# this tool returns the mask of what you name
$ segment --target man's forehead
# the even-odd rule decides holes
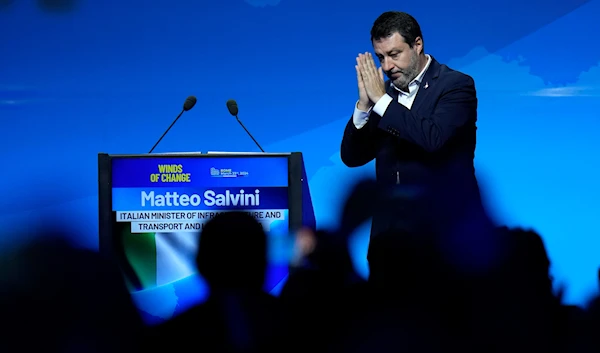
[[[386,48],[394,47],[403,48],[408,45],[402,36],[397,32],[395,32],[383,38],[373,39],[373,47],[379,47],[385,50],[390,50]]]
[[[383,53],[390,52],[394,50],[404,50],[408,45],[402,36],[396,33],[384,38],[376,39],[378,40],[373,40],[373,47],[377,53]]]

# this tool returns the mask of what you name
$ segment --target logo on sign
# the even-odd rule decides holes
[[[239,172],[237,171],[233,171],[232,169],[222,168],[221,169],[212,167],[210,169],[210,173],[211,177],[217,177],[230,178],[243,177],[248,176],[248,172],[244,171]]]

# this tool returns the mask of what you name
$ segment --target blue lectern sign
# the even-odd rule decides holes
[[[117,240],[119,244],[141,283],[142,289],[132,293],[140,309],[153,316],[163,319],[167,319],[178,312],[184,310],[201,298],[206,291],[196,272],[195,261],[199,234],[204,224],[218,213],[233,210],[249,212],[262,223],[269,236],[285,236],[289,229],[288,184],[288,158],[281,156],[265,157],[213,157],[209,158],[171,157],[113,158],[112,163],[112,206]],[[268,287],[273,288],[282,278],[276,274],[286,272],[271,263]]]

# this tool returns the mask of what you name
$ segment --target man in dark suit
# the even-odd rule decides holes
[[[474,82],[472,78],[437,62],[434,58],[424,52],[424,44],[420,27],[416,20],[408,14],[400,12],[385,12],[375,21],[371,31],[371,39],[375,53],[381,65],[378,70],[370,53],[358,54],[356,68],[359,96],[353,115],[346,127],[341,147],[341,159],[349,167],[359,167],[376,159],[376,177],[379,185],[387,188],[399,185],[404,188],[423,185],[435,181],[444,180],[444,188],[450,192],[462,191],[466,195],[454,195],[456,199],[470,199],[474,195],[479,196],[473,163],[476,139],[477,100]],[[410,216],[393,207],[378,210],[373,218],[372,235],[391,229],[405,227]],[[385,82],[384,76],[390,79]]]

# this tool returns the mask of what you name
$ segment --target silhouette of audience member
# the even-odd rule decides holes
[[[379,234],[371,239],[369,266],[370,270],[367,295],[362,298],[363,307],[356,311],[351,319],[343,323],[345,334],[331,344],[328,351],[345,352],[443,352],[442,348],[449,350],[449,343],[442,330],[441,322],[442,316],[439,312],[438,297],[443,294],[444,282],[441,276],[434,245],[426,236],[417,237],[398,231],[390,230]]]
[[[291,260],[289,276],[278,299],[264,292],[267,264],[267,237],[261,224],[245,212],[221,212],[206,224],[200,236],[196,265],[211,290],[207,301],[158,326],[144,327],[116,265],[96,253],[72,247],[61,232],[43,232],[39,240],[0,257],[0,316],[4,321],[0,352],[154,352],[195,350],[213,352],[371,352],[556,353],[591,353],[600,351],[600,297],[593,298],[587,310],[561,303],[562,295],[554,292],[550,268],[551,263],[540,235],[532,231],[495,226],[477,197],[460,198],[466,194],[457,188],[438,188],[448,181],[440,180],[414,187],[382,190],[372,180],[357,183],[345,203],[338,228],[330,231],[303,229],[296,234],[296,254]],[[369,252],[370,275],[366,282],[357,275],[352,262],[348,244],[351,234],[377,212],[389,212],[391,227],[372,237]],[[372,195],[384,193],[374,203]]]
[[[0,316],[4,322],[0,344],[0,352],[137,352],[143,326],[142,322],[132,302],[121,275],[118,269],[95,252],[73,248],[58,235],[44,234],[37,242],[24,245],[15,251],[3,257],[1,267],[3,269],[0,299]]]
[[[535,232],[501,227],[496,229],[504,250],[504,255],[500,265],[470,283],[473,291],[468,301],[473,307],[471,328],[471,347],[473,351],[508,352],[555,352],[562,351],[563,337],[559,326],[564,322],[560,317],[560,302],[553,292],[552,281],[549,273],[550,263],[542,240]]]
[[[149,330],[149,349],[160,347],[166,351],[185,351],[192,347],[201,351],[224,352],[259,352],[267,350],[272,346],[277,346],[276,338],[280,337],[281,321],[276,299],[263,291],[267,264],[267,239],[262,225],[251,216],[242,212],[225,212],[217,215],[206,224],[200,236],[197,263],[199,272],[207,282],[211,293],[207,301],[168,321]]]
[[[290,269],[290,273],[280,295],[281,302],[287,322],[287,342],[293,342],[293,351],[320,351],[326,348],[329,341],[335,339],[344,333],[344,324],[354,316],[363,301],[362,294],[362,287],[364,280],[355,272],[348,248],[347,237],[337,232],[315,231],[304,229],[298,233],[298,245],[302,246],[304,241],[307,245],[305,250],[293,264]]]
[[[600,340],[599,336],[600,328],[600,295],[596,294],[589,302],[587,305],[587,310],[584,314],[584,321],[581,326],[584,331],[583,336],[584,342],[580,345],[587,349],[586,352],[600,352]],[[597,272],[599,290],[600,288],[600,269]]]

